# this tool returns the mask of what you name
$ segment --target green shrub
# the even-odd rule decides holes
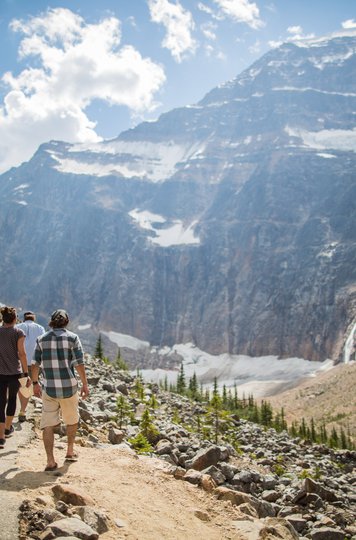
[[[153,451],[153,449],[151,445],[145,436],[140,432],[135,437],[128,439],[129,444],[130,443],[137,453],[141,454],[144,453],[149,453]]]

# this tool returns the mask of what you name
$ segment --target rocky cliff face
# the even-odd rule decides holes
[[[67,307],[75,322],[129,334],[159,346],[191,341],[211,353],[273,354],[323,360],[327,357],[338,358],[347,328],[356,315],[355,170],[356,135],[354,131],[356,39],[355,35],[280,46],[233,80],[210,92],[200,103],[164,114],[154,123],[144,123],[112,140],[89,146],[52,142],[39,148],[31,161],[0,176],[0,233],[1,267],[0,299],[46,314],[59,305]]]

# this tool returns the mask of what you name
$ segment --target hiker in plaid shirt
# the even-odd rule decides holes
[[[66,328],[69,322],[69,318],[66,310],[58,309],[52,315],[49,324],[51,329],[37,339],[32,366],[32,378],[35,397],[42,397],[42,414],[40,427],[43,431],[43,440],[47,458],[46,471],[52,471],[58,468],[54,455],[54,428],[60,424],[60,412],[67,429],[67,448],[66,461],[76,461],[78,456],[74,450],[74,442],[79,420],[78,403],[79,399],[78,384],[74,371],[74,367],[81,380],[82,386],[80,390],[80,396],[84,399],[89,395],[84,363],[84,355],[81,343],[78,336]],[[43,375],[41,388],[38,378],[40,367]]]

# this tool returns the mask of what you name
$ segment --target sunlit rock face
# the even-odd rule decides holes
[[[317,360],[339,357],[347,330],[356,314],[356,196],[355,163],[356,138],[355,37],[347,36],[286,44],[268,53],[235,79],[211,91],[200,103],[163,114],[156,122],[143,123],[113,140],[87,146],[53,142],[41,146],[29,162],[0,176],[0,300],[38,311],[45,316],[56,307],[67,307],[74,323],[130,335],[158,346],[190,342],[211,353],[229,352],[234,354],[296,356]]]

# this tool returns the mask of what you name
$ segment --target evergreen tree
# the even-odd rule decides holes
[[[337,448],[339,445],[339,438],[336,430],[334,426],[332,429],[332,431],[329,440],[329,446],[333,448]]]
[[[142,415],[140,426],[141,432],[145,438],[150,442],[148,443],[153,443],[157,442],[159,436],[159,432],[157,428],[153,424],[151,416],[148,409],[146,408]]]
[[[226,385],[224,383],[223,387],[222,398],[222,407],[225,409],[229,408],[228,407],[228,401]]]
[[[186,383],[184,369],[183,362],[182,364],[181,362],[180,371],[177,378],[177,393],[183,395],[185,394],[186,388]]]
[[[122,428],[125,421],[128,417],[130,412],[130,407],[127,401],[121,393],[117,399],[116,407],[117,413],[117,421],[120,429]]]
[[[349,447],[348,443],[347,436],[342,426],[341,425],[340,432],[340,447],[344,449],[348,449]]]
[[[263,400],[262,399],[261,405],[261,409],[260,413],[261,417],[261,424],[267,427],[272,425],[273,413],[271,405],[267,402]]]
[[[149,405],[152,409],[156,409],[158,405],[158,403],[156,397],[154,393],[152,393],[149,401]]]
[[[164,388],[165,391],[168,391],[168,379],[167,375],[165,375],[163,388]]]
[[[313,442],[316,442],[317,440],[317,434],[316,432],[314,419],[312,416],[311,420],[310,433],[310,437]]]
[[[260,414],[259,409],[257,403],[255,403],[249,415],[249,420],[253,422],[258,423],[260,422]]]
[[[190,378],[189,383],[189,393],[191,398],[195,400],[198,398],[198,385],[196,373],[194,372],[192,377]]]
[[[282,430],[282,426],[281,417],[280,413],[277,413],[274,418],[273,426],[276,431],[279,432]]]
[[[285,412],[283,406],[281,409],[281,424],[282,430],[286,430],[286,432],[288,428],[287,423],[285,419]]]
[[[103,360],[104,355],[102,343],[102,338],[100,332],[97,340],[95,349],[94,354],[95,357],[100,359]]]
[[[304,439],[307,437],[307,428],[306,423],[304,418],[303,416],[301,424],[299,428],[299,436]]]
[[[128,367],[126,363],[122,357],[120,348],[118,348],[118,350],[115,362],[115,366],[118,370],[127,371],[128,371]]]
[[[293,437],[297,437],[299,430],[298,423],[295,421],[293,421],[291,425],[290,431],[290,435]]]
[[[324,444],[326,444],[328,441],[328,436],[325,424],[325,422],[323,422],[320,428],[320,441]]]
[[[239,402],[237,388],[236,382],[234,385],[234,405],[233,405],[235,410],[238,410],[239,406]]]
[[[144,398],[144,386],[142,380],[140,376],[137,376],[135,380],[134,387],[137,397],[142,401]]]
[[[214,426],[214,434],[215,444],[219,443],[218,442],[218,438],[220,422],[219,414],[222,408],[222,402],[218,389],[217,379],[215,376],[214,381],[213,395],[210,404],[210,408],[211,406],[213,412]]]

